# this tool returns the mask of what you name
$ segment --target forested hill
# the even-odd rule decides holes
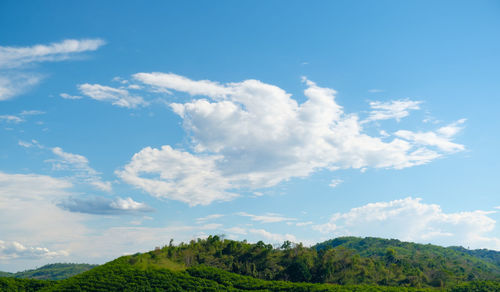
[[[463,275],[462,281],[481,279],[484,277],[493,277],[490,279],[497,279],[500,272],[500,252],[486,249],[471,250],[460,247],[444,247],[428,244],[426,245],[408,242],[404,242],[394,239],[345,237],[341,237],[318,244],[313,247],[319,251],[334,248],[342,247],[355,251],[359,256],[387,262],[394,262],[402,266],[416,268],[422,271],[439,269],[447,272],[450,276]]]
[[[81,273],[89,270],[97,266],[95,265],[84,264],[64,263],[57,263],[53,264],[49,264],[36,269],[33,269],[15,273],[0,272],[0,277],[9,277],[29,279],[39,279],[58,280],[68,278]]]
[[[500,267],[494,260],[496,251],[482,252],[476,257],[473,251],[374,238],[343,237],[324,242],[311,247],[306,247],[286,241],[279,248],[260,242],[252,244],[246,242],[223,239],[217,236],[210,237],[176,245],[170,244],[152,251],[122,257],[78,275],[61,281],[43,281],[0,278],[0,291],[112,291],[135,290],[148,291],[158,289],[182,291],[243,291],[248,290],[271,291],[444,291],[500,291]]]

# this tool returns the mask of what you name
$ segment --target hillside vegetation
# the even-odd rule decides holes
[[[278,249],[262,242],[251,244],[244,241],[224,240],[217,236],[210,237],[176,245],[170,244],[152,251],[123,257],[75,276],[59,281],[43,281],[0,278],[0,291],[7,291],[219,291],[442,291],[500,291],[500,267],[494,260],[498,252],[481,252],[481,256],[475,256],[473,251],[374,238],[343,237],[324,242],[311,247],[285,242]]]
[[[65,279],[89,270],[97,266],[97,265],[82,264],[64,263],[55,263],[46,265],[39,268],[15,273],[0,272],[0,277],[10,277],[26,279],[55,280]]]

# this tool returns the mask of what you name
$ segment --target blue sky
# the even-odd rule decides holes
[[[344,235],[385,237],[418,242],[500,250],[498,173],[500,76],[500,4],[496,1],[253,1],[88,1],[81,3],[66,1],[2,1],[0,8],[0,270],[17,271],[52,262],[79,262],[102,263],[123,254],[149,250],[167,243],[172,238],[177,242],[214,234],[225,234],[227,238],[278,243],[287,240],[309,244]]]

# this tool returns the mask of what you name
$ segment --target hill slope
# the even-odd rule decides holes
[[[310,248],[286,242],[278,249],[260,242],[251,245],[245,241],[222,240],[217,236],[211,236],[204,240],[193,241],[176,246],[170,245],[147,253],[134,255],[129,258],[129,264],[144,267],[166,268],[178,271],[201,264],[207,265],[242,275],[268,280],[277,280],[299,282],[328,283],[344,285],[362,284],[407,287],[451,287],[463,282],[474,281],[500,281],[500,266],[488,261],[451,248],[374,238],[364,238],[345,237],[324,242]]]
[[[0,277],[10,277],[26,279],[54,280],[58,280],[65,279],[89,270],[97,266],[97,265],[82,264],[64,263],[55,263],[46,265],[39,268],[15,273],[0,272]]]
[[[412,270],[417,270],[423,272],[428,279],[433,278],[433,274],[441,272],[440,279],[446,281],[459,282],[477,280],[500,280],[500,261],[495,261],[496,257],[500,257],[500,252],[484,250],[470,250],[455,247],[447,248],[429,244],[425,245],[391,239],[344,237],[340,237],[316,245],[315,248],[320,251],[332,248],[339,248],[341,247],[353,250],[362,257],[370,258],[378,261],[382,261],[387,264],[392,263],[402,268],[405,275]]]
[[[500,267],[493,259],[496,252],[481,252],[482,257],[473,256],[474,251],[466,251],[450,248],[374,238],[343,237],[324,242],[312,247],[306,247],[286,241],[281,247],[275,248],[262,242],[251,244],[244,241],[223,240],[217,236],[210,237],[177,245],[169,245],[149,252],[126,256],[67,279],[58,281],[44,281],[9,278],[0,278],[0,291],[116,291],[131,290],[152,291],[156,289],[180,291],[243,291],[247,290],[268,291],[500,291]],[[484,254],[489,255],[484,259]]]

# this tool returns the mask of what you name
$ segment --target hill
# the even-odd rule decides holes
[[[460,283],[477,280],[482,281],[500,281],[500,266],[480,258],[449,248],[375,238],[366,238],[344,237],[324,242],[310,248],[286,241],[280,248],[274,248],[261,242],[250,244],[244,241],[221,240],[218,236],[211,236],[204,240],[192,241],[188,244],[183,243],[177,246],[170,245],[147,253],[131,256],[130,263],[134,265],[175,268],[178,270],[187,267],[203,264],[239,274],[267,280],[277,280],[299,282],[330,283],[344,285],[360,284],[408,287],[451,287]]]
[[[0,291],[141,291],[167,290],[182,291],[243,291],[247,290],[264,291],[500,291],[500,267],[493,259],[496,252],[479,252],[405,242],[375,238],[344,237],[331,240],[309,247],[285,241],[278,249],[262,242],[251,244],[247,242],[222,239],[218,236],[210,236],[206,239],[200,239],[177,245],[170,244],[152,251],[122,257],[103,265],[64,280],[52,281],[25,280],[13,278],[0,278]]]
[[[427,279],[435,278],[447,282],[459,282],[477,280],[499,280],[500,270],[500,252],[489,250],[469,250],[462,247],[453,247],[447,248],[429,244],[424,245],[408,242],[404,242],[394,239],[343,237],[341,237],[318,244],[314,247],[319,251],[335,248],[343,247],[356,252],[359,256],[372,259],[376,261],[384,261],[386,265],[391,263],[401,268],[404,274],[408,274],[414,271],[422,272]]]
[[[56,263],[54,264],[49,264],[36,269],[33,269],[15,273],[0,272],[0,277],[9,277],[27,279],[52,280],[58,280],[65,279],[89,270],[97,266],[97,265],[82,264],[64,263]]]

